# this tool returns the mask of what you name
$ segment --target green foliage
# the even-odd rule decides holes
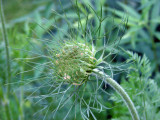
[[[160,1],[158,0],[151,0],[153,1],[145,0],[141,0],[138,5],[137,3],[134,7],[128,4],[123,4],[125,3],[118,2],[118,5],[124,10],[116,10],[112,8],[107,8],[107,10],[111,11],[113,14],[117,16],[115,19],[116,22],[120,24],[121,20],[125,15],[128,16],[128,25],[127,23],[128,29],[122,39],[121,44],[123,44],[125,48],[130,48],[130,50],[133,50],[140,53],[145,53],[152,63],[152,69],[156,70],[156,74],[158,71],[158,67],[160,64],[159,57],[158,52],[159,54],[159,50],[158,48],[160,47],[158,43],[160,39],[159,40],[159,35],[160,33],[158,29],[160,22],[160,11],[159,13],[160,5]],[[145,46],[143,47],[140,46]]]
[[[129,52],[128,50],[127,54],[131,57],[128,59],[127,58],[127,62],[129,65],[129,70],[127,76],[128,80],[127,81],[123,80],[121,84],[126,90],[129,95],[132,99],[135,104],[139,114],[140,115],[142,120],[148,120],[152,119],[155,120],[159,119],[160,115],[159,109],[160,101],[160,89],[155,81],[156,80],[151,79],[151,70],[150,63],[148,59],[145,55],[142,57],[139,56],[135,53]],[[124,105],[117,94],[116,94],[111,97],[111,100],[115,101],[115,108],[113,108],[113,118],[117,118],[115,120],[119,119],[122,120],[126,120],[131,119],[128,112],[126,108],[124,108]]]
[[[88,119],[92,120],[97,119],[129,120],[131,117],[127,108],[117,94],[112,95],[113,93],[109,87],[94,74],[88,77],[89,80],[81,86],[67,84],[55,83],[55,77],[53,73],[53,63],[49,60],[53,60],[53,53],[57,49],[62,52],[60,45],[66,45],[62,42],[72,39],[85,44],[90,48],[94,48],[93,53],[97,50],[94,57],[97,59],[102,58],[103,62],[98,65],[98,69],[104,70],[107,75],[114,77],[125,89],[135,104],[139,114],[142,120],[158,120],[160,117],[159,109],[160,103],[160,86],[160,74],[159,70],[160,60],[159,47],[160,49],[160,33],[158,29],[160,22],[160,16],[159,14],[160,4],[159,0],[142,0],[139,2],[127,1],[126,3],[122,2],[118,2],[118,5],[121,9],[113,9],[109,3],[109,1],[103,0],[70,0],[13,0],[7,1],[4,0],[4,10],[6,21],[6,29],[8,33],[9,47],[11,60],[9,61],[11,65],[11,83],[5,83],[6,77],[5,75],[7,70],[6,63],[6,55],[4,45],[2,38],[2,32],[0,32],[0,116],[0,120],[6,120],[7,118],[4,105],[8,102],[10,106],[11,116],[13,120],[43,119],[50,120],[54,119],[58,120],[65,119],[76,119],[80,120],[84,119]],[[125,62],[125,58],[119,51],[119,46],[125,49],[129,49],[136,53],[128,52],[126,53],[131,57]],[[9,98],[6,98],[6,93],[5,89],[9,84],[11,88],[9,94]],[[77,66],[76,62],[70,62],[72,68],[80,70]],[[142,57],[138,56],[137,53],[146,54]],[[88,59],[82,59],[88,62]],[[64,70],[60,68],[64,72],[69,70]],[[73,52],[69,50],[67,53]],[[127,19],[128,19],[128,23],[126,24]],[[113,1],[115,5],[117,3]],[[54,54],[60,54],[58,52]]]

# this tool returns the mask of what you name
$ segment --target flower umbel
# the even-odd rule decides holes
[[[80,43],[68,42],[64,44],[60,51],[55,55],[54,56],[54,62],[53,60],[54,68],[54,75],[57,76],[58,80],[58,81],[62,81],[66,83],[70,83],[76,85],[80,85],[87,81],[89,76],[92,72],[95,67],[96,67],[97,63],[96,59],[93,57],[95,56],[94,53],[93,54],[91,50],[87,45]],[[89,59],[92,58],[94,59]]]

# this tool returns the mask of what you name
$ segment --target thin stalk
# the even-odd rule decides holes
[[[6,119],[8,120],[12,120],[12,117],[10,111],[9,100],[6,98],[4,98],[3,102],[4,106],[4,110],[6,115]]]
[[[23,100],[24,102],[24,98],[23,94],[24,94],[23,90],[24,90],[23,86],[21,86],[20,91],[20,102],[19,111],[20,109],[19,114],[20,112],[19,116],[19,120],[24,120],[24,113],[23,108],[24,104],[23,106],[24,103]],[[21,73],[22,73],[21,76],[21,81],[25,80],[24,79],[24,75],[23,73],[24,71],[24,66],[22,62]]]
[[[104,77],[107,79],[104,79],[104,82],[108,84],[115,90],[116,90],[123,99],[129,110],[131,114],[133,120],[140,120],[139,117],[139,116],[133,103],[129,96],[121,86],[114,80],[107,75],[102,72],[98,70],[94,70],[94,72],[98,74],[102,77]]]
[[[2,27],[2,31],[3,39],[5,43],[5,47],[6,55],[7,68],[6,77],[5,84],[8,84],[6,86],[7,96],[8,96],[10,89],[10,85],[7,83],[10,83],[11,75],[10,62],[9,49],[9,45],[8,40],[7,33],[5,25],[5,22],[3,10],[2,0],[1,0],[0,11],[1,21]]]
[[[10,112],[10,110],[8,98],[5,97],[8,97],[4,95],[4,89],[3,91],[1,84],[0,87],[0,93],[1,101],[0,99],[1,104],[0,105],[5,106],[1,108],[3,108],[5,112],[5,116],[6,120],[12,120]]]
[[[4,14],[3,11],[3,7],[2,0],[1,0],[0,9],[0,15],[2,27],[2,31],[3,39],[5,43],[6,58],[7,64],[7,68],[6,77],[5,84],[8,84],[4,87],[6,87],[6,94],[3,94],[4,107],[6,115],[6,119],[8,120],[12,120],[11,112],[10,107],[9,98],[8,100],[10,88],[8,83],[10,83],[11,75],[10,64],[9,49],[8,50],[9,46],[7,35],[5,24]]]

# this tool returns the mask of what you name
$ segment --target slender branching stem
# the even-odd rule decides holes
[[[139,116],[133,103],[129,96],[121,86],[114,80],[107,75],[100,71],[96,69],[93,71],[98,74],[102,77],[105,77],[104,82],[108,84],[115,90],[116,90],[123,99],[129,110],[131,114],[133,120],[140,120],[139,117]]]

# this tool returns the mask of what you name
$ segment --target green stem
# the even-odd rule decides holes
[[[12,120],[12,119],[10,111],[10,107],[9,103],[10,105],[8,98],[4,98],[4,103],[3,101],[4,107],[4,108],[7,120]]]
[[[8,40],[7,36],[7,33],[5,25],[5,22],[3,10],[2,0],[1,0],[0,11],[1,20],[2,26],[2,33],[5,44],[6,57],[7,65],[6,79],[5,84],[8,84],[6,86],[7,96],[8,96],[10,89],[10,85],[7,83],[10,83],[11,73],[10,66],[10,62],[9,49],[8,50],[9,46]]]
[[[9,104],[9,100],[8,100],[7,96],[4,95],[4,92],[1,85],[0,86],[0,97],[3,99],[0,99],[1,104],[0,105],[2,104],[2,106],[5,106],[3,108],[5,112],[5,116],[7,117],[5,117],[6,119],[7,120],[12,120],[10,110]]]
[[[105,82],[111,86],[112,88],[116,90],[123,99],[129,110],[131,114],[133,120],[140,120],[139,117],[139,116],[133,103],[129,96],[121,86],[114,80],[107,75],[102,72],[98,70],[95,70],[93,71],[101,76],[107,78],[103,81]]]
[[[3,7],[2,0],[1,0],[0,11],[0,15],[2,27],[2,31],[3,39],[5,43],[6,58],[7,64],[7,68],[6,77],[5,84],[7,84],[6,87],[6,95],[3,94],[3,103],[6,115],[7,120],[12,120],[11,112],[10,108],[11,110],[10,106],[9,99],[8,100],[10,88],[8,83],[10,83],[11,75],[10,64],[9,49],[8,49],[9,47],[7,35],[5,24],[4,14],[3,11]]]
[[[19,111],[20,109],[19,114],[20,112],[19,116],[19,120],[24,120],[24,113],[23,108],[24,104],[23,106],[24,103],[23,100],[24,102],[23,96],[24,92],[23,94],[23,88],[24,90],[23,86],[21,86],[20,93],[20,102]],[[23,75],[24,69],[24,64],[22,62],[21,73],[22,71],[21,77],[21,81],[25,80],[24,79],[24,73]]]

